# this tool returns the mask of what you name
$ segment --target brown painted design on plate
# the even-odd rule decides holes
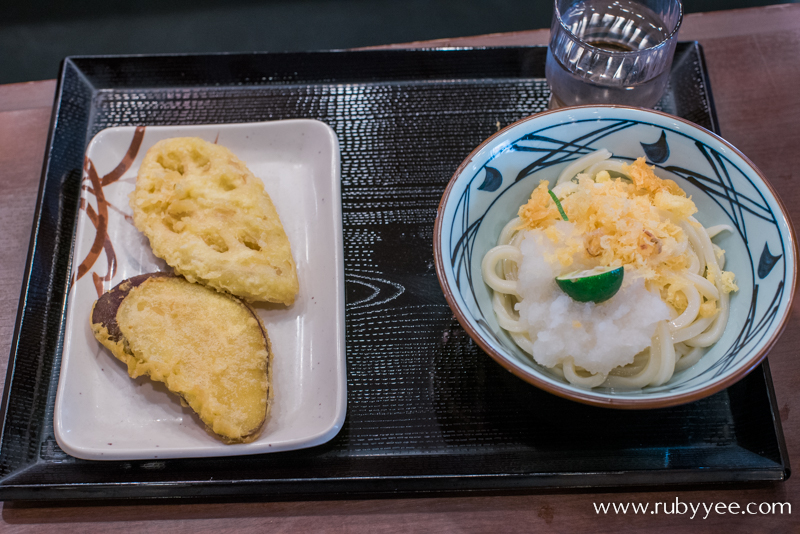
[[[116,272],[117,264],[115,252],[108,234],[108,217],[109,209],[113,209],[123,215],[127,221],[132,223],[132,217],[108,202],[105,197],[103,188],[118,181],[131,166],[137,155],[141,146],[145,131],[145,127],[137,127],[127,151],[125,155],[120,162],[112,171],[101,177],[92,161],[87,156],[84,166],[84,183],[81,187],[96,198],[97,211],[83,196],[80,201],[80,209],[85,212],[97,231],[90,251],[78,266],[76,279],[70,282],[70,286],[90,271],[104,250],[107,263],[107,272],[103,277],[92,271],[92,277],[98,296],[103,295],[103,282],[111,280]]]

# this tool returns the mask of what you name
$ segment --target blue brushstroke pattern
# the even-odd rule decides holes
[[[478,188],[479,190],[493,192],[497,190],[501,186],[502,182],[502,174],[496,169],[491,167],[485,166],[486,174],[483,182]]]
[[[766,242],[760,257],[757,273],[760,279],[765,278],[771,271],[777,262],[783,255],[779,255],[775,256],[771,254],[767,243]]]
[[[669,158],[670,152],[668,143],[667,142],[666,133],[663,129],[659,140],[652,144],[640,143],[648,160],[654,163],[660,164],[665,162]]]

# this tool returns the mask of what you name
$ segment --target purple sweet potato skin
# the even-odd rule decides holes
[[[122,340],[122,334],[120,330],[116,319],[116,315],[120,305],[132,289],[140,285],[150,278],[161,277],[175,277],[171,273],[161,272],[155,272],[135,276],[122,282],[101,296],[96,303],[92,312],[91,323],[100,325],[107,330],[110,339],[114,342],[118,342]]]

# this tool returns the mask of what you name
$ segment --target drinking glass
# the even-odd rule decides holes
[[[682,17],[682,7],[679,0],[554,0],[555,7],[546,62],[546,77],[552,93],[551,107],[590,104],[616,104],[652,108],[660,99],[666,87]]]

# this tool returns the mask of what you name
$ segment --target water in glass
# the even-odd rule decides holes
[[[641,3],[628,0],[583,0],[570,4],[564,1],[556,2],[556,8],[565,7],[560,13],[561,21],[555,16],[546,60],[546,75],[554,97],[556,106],[607,103],[644,107],[652,107],[658,102],[667,84],[674,45],[673,31],[680,20],[680,5],[677,1],[677,16],[674,8],[664,13],[664,18]]]

